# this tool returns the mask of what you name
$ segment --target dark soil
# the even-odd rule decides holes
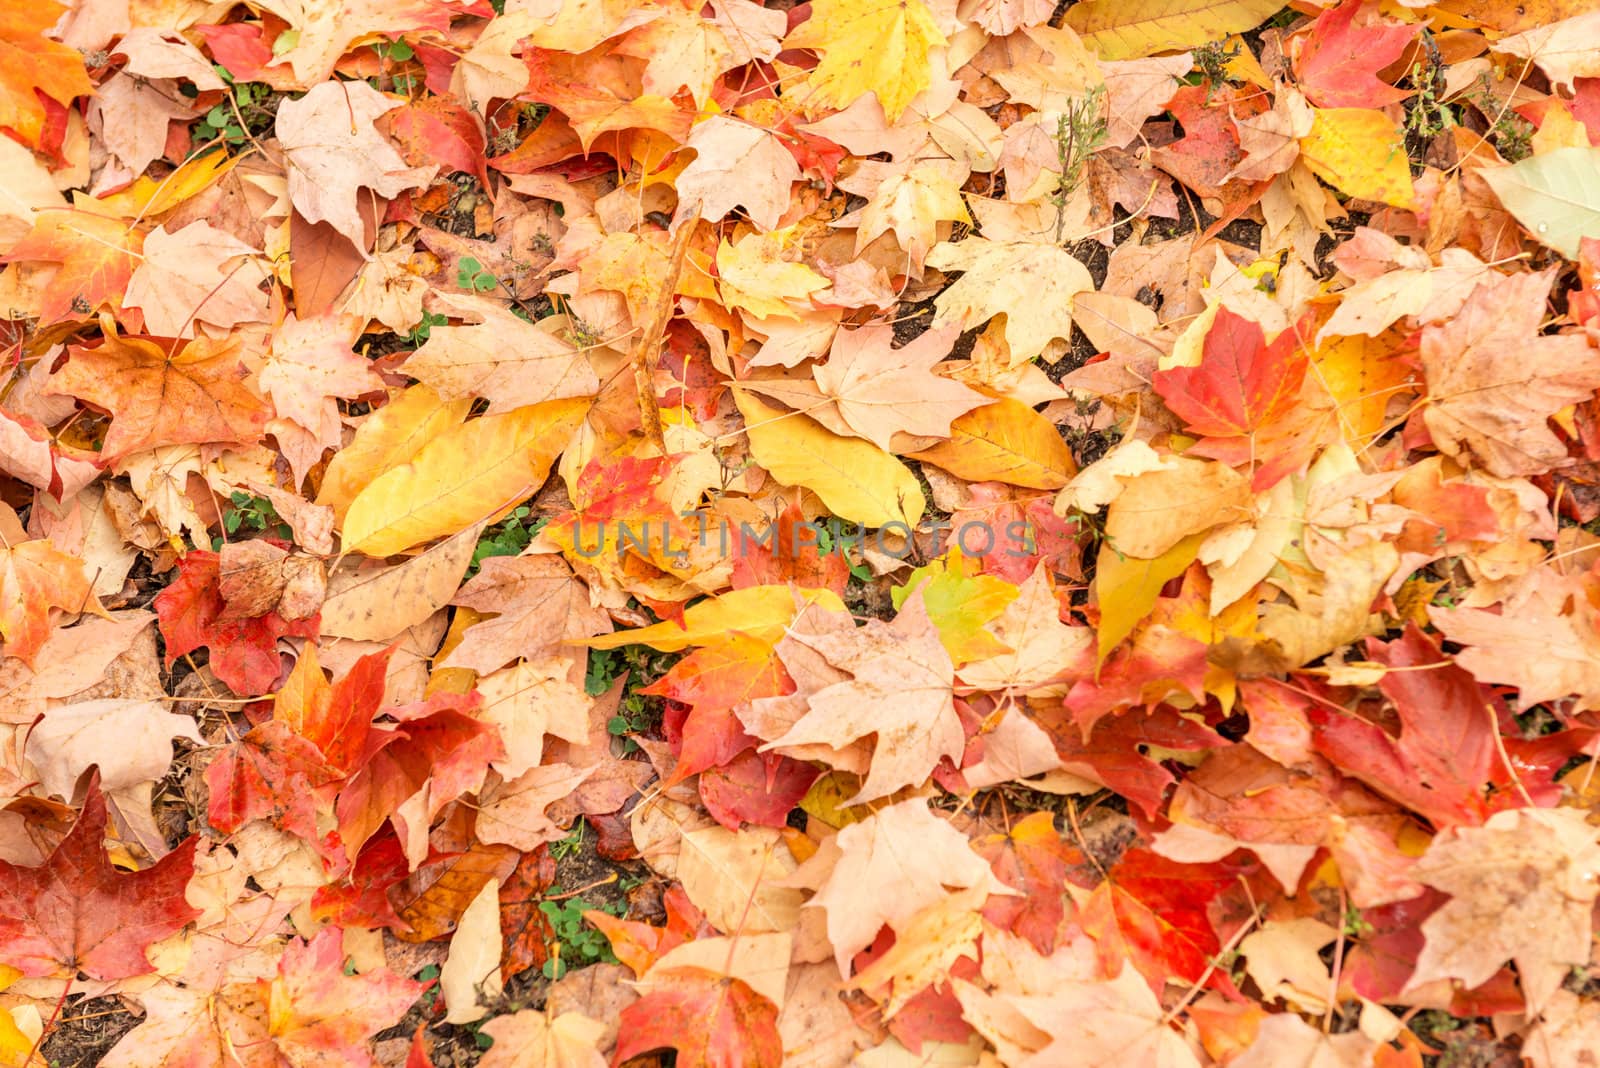
[[[140,1022],[140,1018],[131,1013],[118,996],[86,999],[79,995],[70,995],[53,1029],[42,1045],[41,1052],[51,1068],[87,1068],[98,1063],[111,1048]]]

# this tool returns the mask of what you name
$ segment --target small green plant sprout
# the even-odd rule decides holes
[[[270,500],[235,489],[228,498],[229,507],[222,515],[222,524],[225,534],[214,536],[212,540],[212,551],[219,551],[224,543],[237,534],[259,533],[287,541],[293,537],[292,529],[279,516]]]
[[[231,149],[241,149],[256,135],[263,133],[273,125],[279,96],[269,85],[252,82],[236,82],[223,66],[213,65],[218,73],[229,85],[228,97],[211,107],[192,131],[194,143],[201,145],[220,140]]]
[[[1197,74],[1203,81],[1212,86],[1223,85],[1229,78],[1228,65],[1243,53],[1240,42],[1234,41],[1231,45],[1225,41],[1218,40],[1209,43],[1195,50],[1193,54]]]
[[[1056,189],[1051,193],[1050,202],[1057,208],[1056,243],[1063,239],[1066,220],[1065,207],[1082,181],[1085,168],[1091,156],[1106,143],[1107,131],[1106,97],[1104,86],[1094,86],[1082,97],[1069,102],[1066,110],[1058,116],[1055,138],[1057,150],[1059,173]]]
[[[629,736],[654,729],[662,710],[660,699],[637,692],[659,678],[681,657],[677,653],[663,653],[642,645],[631,645],[611,650],[590,650],[585,683],[586,693],[596,697],[611,689],[619,678],[627,676],[627,686],[616,713],[608,721],[608,733],[623,740],[623,755],[638,750],[637,743]]]
[[[436,982],[441,973],[441,967],[436,964],[429,964],[414,976],[419,981],[430,984],[421,997],[421,1004],[425,1012],[431,1013],[441,993],[441,989]]]
[[[560,979],[572,968],[579,968],[596,963],[618,963],[607,938],[584,919],[584,912],[600,911],[619,917],[625,912],[625,906],[618,904],[593,905],[580,897],[541,901],[538,907],[548,920],[555,937],[550,954],[541,971],[546,979]]]
[[[430,339],[432,327],[445,325],[448,321],[448,317],[443,314],[424,311],[421,321],[406,335],[406,340],[413,348],[418,347]]]
[[[1363,918],[1361,910],[1353,905],[1347,905],[1343,922],[1345,936],[1351,938],[1364,938],[1372,934],[1374,930],[1373,926]]]
[[[499,281],[493,273],[486,270],[475,257],[467,256],[459,259],[456,284],[460,288],[476,292],[485,292],[499,287]]]
[[[399,39],[392,41],[385,41],[374,43],[372,47],[379,57],[389,62],[399,63],[408,61],[415,56],[415,52],[411,45],[403,39]]]
[[[870,568],[863,563],[852,560],[838,543],[843,531],[842,523],[835,517],[829,516],[826,525],[817,531],[817,552],[822,555],[839,552],[853,578],[860,582],[871,582],[873,575]]]
[[[566,837],[550,844],[550,854],[552,858],[558,861],[571,858],[580,852],[586,835],[586,823],[580,816]]]
[[[525,504],[519,506],[497,524],[484,530],[475,549],[467,574],[469,578],[476,575],[485,559],[498,556],[515,556],[523,552],[548,521],[546,517],[532,518],[531,508]]]
[[[381,90],[385,88],[382,83],[386,77],[394,90],[409,95],[420,85],[419,80],[410,72],[394,75],[389,74],[389,68],[396,65],[404,64],[415,58],[416,53],[413,47],[403,39],[397,39],[393,41],[380,41],[370,45],[384,64],[384,76],[368,79],[374,87]]]
[[[646,732],[654,725],[654,717],[645,705],[645,700],[641,695],[629,693],[625,695],[620,703],[618,713],[610,718],[607,723],[608,732],[613,736],[624,739],[624,754],[632,753],[640,747],[629,735]]]
[[[1453,109],[1441,100],[1442,79],[1436,76],[1437,67],[1425,65],[1419,61],[1411,69],[1409,78],[1415,90],[1406,118],[1406,130],[1422,140],[1428,140],[1458,125]]]

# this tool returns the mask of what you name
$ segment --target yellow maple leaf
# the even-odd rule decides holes
[[[784,42],[787,48],[816,48],[821,58],[809,81],[819,103],[844,107],[866,93],[874,92],[889,122],[897,120],[911,100],[930,84],[929,49],[946,43],[923,0],[816,0],[811,18],[793,31]]]
[[[798,320],[799,314],[787,301],[804,301],[811,294],[828,287],[828,279],[804,264],[786,261],[783,257],[783,239],[789,231],[775,231],[768,234],[748,234],[733,245],[725,239],[720,243],[716,261],[723,301],[729,308],[741,308],[758,318],[773,317]]]
[[[1348,195],[1381,202],[1403,209],[1413,208],[1415,195],[1402,129],[1380,111],[1363,108],[1316,109],[1311,132],[1300,141],[1301,157],[1317,176]]]

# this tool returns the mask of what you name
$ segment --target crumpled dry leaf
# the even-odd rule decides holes
[[[278,109],[275,128],[286,159],[289,198],[308,222],[326,221],[359,248],[366,246],[359,202],[364,188],[372,191],[368,196],[391,198],[405,190],[422,185],[435,173],[436,167],[409,167],[393,146],[378,131],[374,121],[400,103],[361,81],[319,83],[297,100],[286,100]]]
[[[1408,985],[1411,989],[1439,979],[1459,979],[1467,989],[1483,984],[1508,960],[1516,963],[1530,1014],[1541,1012],[1555,994],[1572,966],[1586,964],[1590,951],[1593,903],[1600,892],[1600,835],[1580,809],[1513,809],[1496,813],[1481,827],[1455,827],[1436,838],[1411,872],[1414,879],[1453,896],[1421,925],[1425,941]]]

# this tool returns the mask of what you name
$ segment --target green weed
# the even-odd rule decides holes
[[[292,529],[279,516],[270,500],[241,491],[235,490],[229,497],[230,508],[223,513],[222,524],[226,535],[213,536],[211,548],[213,552],[219,552],[223,544],[233,535],[259,533],[287,541],[293,537]]]
[[[543,900],[538,907],[547,918],[555,935],[555,942],[551,947],[551,954],[541,970],[547,979],[556,980],[562,978],[571,967],[579,968],[596,963],[618,963],[608,941],[602,933],[587,924],[583,916],[586,911],[597,910],[621,917],[626,907],[620,904],[592,904],[579,896],[558,901]]]
[[[1056,243],[1063,239],[1066,205],[1080,184],[1089,158],[1104,145],[1108,133],[1104,86],[1095,86],[1081,98],[1070,102],[1066,111],[1058,117],[1055,139],[1057,147],[1059,174],[1056,187],[1049,200],[1057,209]]]
[[[196,144],[202,145],[221,140],[231,149],[239,150],[256,137],[269,131],[274,124],[278,103],[284,97],[264,83],[238,82],[221,64],[213,64],[213,68],[230,87],[229,97],[212,107],[193,129],[192,136]],[[186,91],[198,95],[191,86],[185,86]]]
[[[460,288],[476,292],[486,292],[497,288],[500,284],[498,278],[491,272],[487,271],[475,257],[467,256],[459,260],[456,284]]]
[[[630,753],[639,748],[630,736],[652,730],[659,721],[662,708],[660,699],[636,692],[658,679],[680,658],[682,654],[661,652],[642,645],[630,645],[610,650],[590,650],[585,683],[586,692],[591,696],[599,696],[611,688],[619,677],[628,676],[628,685],[616,712],[607,723],[609,733],[624,740],[624,753]]]
[[[469,578],[477,574],[484,560],[491,557],[520,555],[549,520],[544,517],[531,519],[531,507],[525,504],[519,506],[498,523],[484,530],[475,548],[467,574]]]

